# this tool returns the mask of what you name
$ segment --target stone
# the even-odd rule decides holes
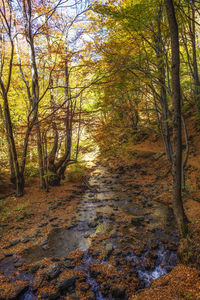
[[[76,265],[74,261],[74,260],[69,259],[65,259],[65,266],[64,264],[65,268],[70,269],[74,269]]]
[[[14,240],[10,243],[9,247],[15,246],[16,245],[20,243],[20,240]]]
[[[14,255],[14,253],[5,253],[5,255],[4,253],[5,257],[10,257]]]
[[[61,266],[58,264],[55,264],[51,265],[47,271],[47,278],[50,280],[55,278],[60,274],[61,270]]]
[[[30,238],[27,236],[25,236],[22,241],[22,243],[26,243],[30,241]]]
[[[37,226],[41,228],[42,227],[44,227],[48,225],[48,222],[44,222],[46,223],[41,223]]]
[[[19,262],[14,263],[14,266],[17,268],[21,267],[23,264],[23,262],[21,261],[17,261]]]
[[[85,233],[84,236],[84,238],[89,238],[90,234],[91,233]]]
[[[37,264],[31,266],[30,271],[31,273],[35,273],[39,270],[40,266]]]
[[[80,289],[81,291],[86,292],[90,289],[90,284],[86,282],[82,283],[81,282]]]
[[[107,257],[111,254],[114,249],[112,244],[110,243],[108,243],[105,248],[106,256]]]
[[[19,299],[20,295],[26,292],[28,288],[29,287],[27,282],[23,282],[23,283],[19,281],[19,282],[17,281],[13,283],[10,283],[11,286],[12,284],[12,288],[10,288],[12,292],[10,293],[8,298],[6,297],[7,298],[2,298],[0,299]]]
[[[97,226],[98,224],[96,220],[94,219],[90,219],[89,221],[88,219],[87,225],[88,223],[88,227],[93,228]]]
[[[123,287],[122,289],[118,287],[116,289],[115,287],[112,291],[112,295],[114,299],[124,299],[124,300],[126,299],[125,290]]]
[[[42,293],[40,297],[42,298],[40,299],[46,299],[50,300],[59,299],[57,298],[61,295],[57,292],[53,293],[47,293],[49,294]]]
[[[52,222],[57,219],[59,218],[57,217],[53,217],[48,220],[51,222]]]
[[[111,231],[110,236],[111,238],[115,238],[119,235],[117,235],[117,231],[113,230],[114,231]]]
[[[141,217],[135,216],[131,218],[131,224],[136,226],[141,224],[142,221],[144,221],[144,217]]]
[[[70,277],[63,279],[65,280],[59,281],[58,282],[58,288],[61,290],[68,290],[70,288],[75,286],[75,282],[76,278],[75,276],[70,276]]]

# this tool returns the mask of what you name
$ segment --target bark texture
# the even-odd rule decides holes
[[[165,4],[168,20],[170,30],[171,40],[172,62],[171,72],[172,82],[172,93],[173,115],[173,141],[174,145],[173,158],[173,209],[177,224],[180,231],[183,236],[187,232],[187,219],[184,211],[182,199],[182,145],[181,122],[181,99],[180,76],[180,64],[179,41],[179,37],[178,26],[175,13],[173,0],[165,0]]]

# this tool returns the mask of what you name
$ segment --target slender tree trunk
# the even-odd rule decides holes
[[[40,127],[38,121],[38,116],[39,94],[39,81],[37,68],[36,59],[34,40],[34,37],[32,31],[32,5],[31,0],[26,0],[28,1],[23,0],[23,11],[25,22],[25,27],[26,39],[29,45],[30,57],[31,66],[32,84],[32,92],[31,103],[33,112],[36,117],[35,119],[36,125],[37,135],[37,139],[38,161],[39,165],[40,183],[40,188],[45,189],[46,185],[45,183],[44,172],[44,165],[43,158],[42,143]]]
[[[66,86],[65,91],[67,103],[66,101],[66,115],[65,124],[66,130],[65,149],[65,160],[61,167],[59,171],[59,174],[60,178],[64,179],[65,175],[64,174],[67,166],[69,162],[71,157],[72,137],[72,105],[71,94],[69,88],[69,77],[68,58],[68,35],[67,28],[66,26],[65,35],[65,84]]]
[[[170,133],[168,119],[168,110],[167,95],[165,85],[165,79],[166,75],[164,62],[164,58],[163,43],[161,29],[161,21],[163,8],[161,3],[161,6],[157,8],[157,21],[158,33],[156,39],[156,45],[157,43],[156,51],[158,62],[159,81],[160,83],[160,96],[162,109],[162,113],[165,132],[165,137],[164,135],[166,147],[166,154],[171,164],[172,162],[172,147],[170,137]]]
[[[192,0],[192,30],[191,34],[192,42],[193,62],[194,78],[195,91],[195,95],[198,112],[200,115],[200,92],[198,68],[197,60],[196,45],[196,37],[195,20],[195,0]]]
[[[6,131],[8,136],[11,153],[12,160],[14,168],[15,174],[16,195],[18,197],[22,196],[24,192],[24,177],[20,170],[19,166],[18,161],[17,153],[14,139],[12,125],[10,114],[9,106],[8,103],[7,94],[5,93],[3,93],[3,99],[4,107],[3,105],[5,121],[6,125]]]
[[[5,134],[7,142],[8,149],[8,153],[10,168],[11,175],[10,180],[15,186],[16,183],[15,172],[13,160],[11,148],[10,142],[7,130],[6,129],[6,123],[3,113],[1,105],[0,106],[0,114],[3,124],[3,130]]]
[[[79,113],[79,121],[78,125],[77,138],[76,152],[76,156],[75,158],[76,162],[78,160],[79,150],[80,137],[81,133],[81,121],[82,105],[82,94],[80,98]]]
[[[172,166],[173,168],[173,209],[176,221],[179,229],[182,235],[186,234],[187,230],[187,219],[184,211],[182,199],[182,145],[181,122],[181,100],[180,77],[180,64],[179,41],[178,25],[176,19],[174,7],[173,0],[165,0],[165,4],[168,20],[170,31],[171,38],[172,60],[172,67],[171,71],[172,83],[172,90],[173,112],[173,141],[174,145],[173,158],[173,162]]]

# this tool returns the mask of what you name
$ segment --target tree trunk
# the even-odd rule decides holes
[[[24,179],[23,174],[21,174],[19,166],[18,161],[17,153],[14,139],[12,125],[9,108],[7,96],[7,95],[5,91],[1,94],[3,94],[3,100],[4,106],[3,104],[5,121],[7,135],[8,135],[9,142],[11,153],[12,160],[14,168],[15,176],[16,192],[16,196],[19,197],[23,195],[24,191]]]
[[[39,94],[39,82],[37,66],[36,61],[35,47],[34,42],[34,38],[32,30],[32,5],[31,0],[26,0],[28,1],[23,1],[23,12],[25,24],[25,29],[26,39],[28,43],[30,52],[31,73],[32,79],[32,92],[31,103],[34,116],[36,116],[35,118],[37,133],[37,139],[38,161],[39,165],[40,183],[40,188],[45,189],[46,186],[45,182],[44,173],[44,164],[43,159],[42,142],[40,128],[40,126],[38,122],[38,116]]]
[[[15,171],[14,166],[12,154],[10,142],[7,130],[6,129],[6,123],[3,113],[1,105],[0,106],[0,116],[2,120],[3,124],[3,130],[5,134],[7,142],[8,152],[9,161],[10,167],[10,176],[11,176],[10,178],[11,184],[12,182],[15,186],[16,184]]]
[[[195,95],[198,112],[200,115],[200,96],[199,83],[198,66],[197,62],[196,45],[196,40],[195,17],[195,0],[192,0],[192,29],[191,36],[192,42],[193,60],[194,79],[195,91]]]
[[[173,171],[173,209],[176,221],[179,229],[182,235],[185,235],[187,231],[187,218],[184,211],[182,200],[182,145],[181,122],[181,100],[180,77],[180,64],[179,41],[178,25],[176,19],[174,7],[173,0],[165,0],[165,4],[168,20],[170,31],[171,38],[172,60],[171,74],[172,80],[172,84],[173,118],[173,141],[174,145],[173,158],[173,165],[172,163]]]
[[[171,164],[172,162],[172,147],[170,137],[170,133],[168,119],[168,110],[167,95],[165,85],[165,79],[166,75],[164,61],[164,57],[163,44],[161,29],[161,21],[163,9],[161,5],[157,10],[157,22],[158,32],[156,40],[156,46],[157,44],[156,51],[158,62],[158,68],[160,87],[160,97],[162,110],[162,114],[165,132],[164,138],[165,140],[166,150],[166,154]]]

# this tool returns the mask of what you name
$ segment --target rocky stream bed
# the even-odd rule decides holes
[[[53,229],[43,244],[34,246],[26,249],[19,255],[12,253],[7,253],[5,258],[0,261],[0,299],[19,299],[23,300],[44,299],[86,299],[90,300],[117,299],[131,299],[131,296],[139,290],[150,286],[152,280],[168,273],[176,265],[177,259],[176,253],[179,241],[173,220],[171,208],[160,202],[155,201],[154,195],[159,192],[160,187],[156,185],[156,182],[143,185],[133,182],[138,176],[142,176],[144,172],[138,164],[132,166],[131,175],[120,168],[113,172],[98,164],[94,164],[92,170],[88,185],[81,187],[85,190],[84,194],[76,193],[79,199],[76,209],[76,216],[71,218],[70,226]],[[66,215],[71,212],[66,211]],[[3,289],[5,284],[7,288]]]

